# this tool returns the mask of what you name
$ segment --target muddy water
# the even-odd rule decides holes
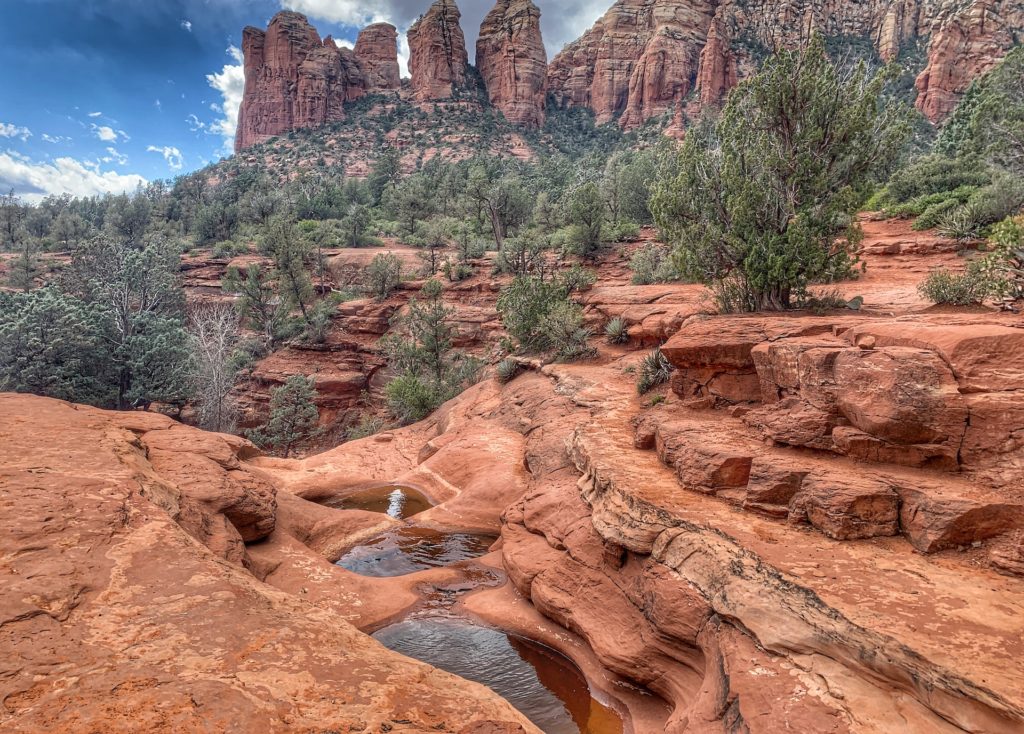
[[[349,551],[337,561],[337,565],[361,575],[375,577],[389,577],[402,576],[427,569],[447,566],[484,555],[496,540],[496,536],[440,532],[425,528],[410,526],[389,531],[374,539]]]
[[[547,734],[623,734],[623,722],[615,711],[592,698],[586,681],[573,664],[552,650],[490,628],[478,626],[462,620],[434,618],[419,618],[399,623],[377,632],[374,637],[388,648],[489,687],[507,700]]]
[[[346,510],[359,510],[382,513],[399,520],[408,518],[430,509],[433,505],[423,494],[412,488],[399,486],[385,486],[362,491],[324,503],[329,507]]]

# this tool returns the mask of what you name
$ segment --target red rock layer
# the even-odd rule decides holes
[[[972,0],[967,3],[950,0],[872,0],[861,3],[801,0],[783,3],[772,0],[687,0],[619,0],[593,28],[553,59],[548,72],[548,87],[559,105],[591,107],[600,123],[619,117],[623,126],[631,129],[679,104],[695,89],[701,105],[718,104],[738,81],[756,69],[760,59],[772,51],[805,43],[815,31],[830,38],[865,39],[884,60],[891,60],[920,42],[929,45],[928,62],[918,81],[918,108],[934,122],[950,112],[971,81],[995,65],[1024,34],[1024,8],[1018,0]]]
[[[469,64],[464,35],[460,25],[461,13],[454,0],[436,0],[429,10],[415,22],[408,32],[410,51],[410,69],[413,91],[416,101],[421,102],[451,99],[457,95],[459,90],[466,86],[467,70]]]
[[[397,30],[393,25],[386,23],[378,23],[369,26],[360,32],[354,49],[355,55],[362,67],[367,78],[368,90],[397,90],[402,85],[398,60]]]
[[[547,58],[540,27],[540,9],[530,0],[499,0],[483,22],[477,44],[476,65],[486,85],[490,100],[511,123],[540,128],[544,121]]]
[[[282,12],[274,16],[266,32],[249,26],[243,33],[244,68],[246,81],[236,138],[236,151],[295,129],[321,126],[344,118],[343,103],[359,98],[366,90],[366,81],[358,61],[350,50],[339,48],[330,37],[323,41],[304,15],[292,12]]]

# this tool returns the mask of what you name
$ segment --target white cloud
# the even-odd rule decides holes
[[[57,144],[70,141],[72,139],[65,136],[52,136],[48,134],[44,133],[41,137],[43,141],[53,144]]]
[[[104,114],[101,112],[91,112],[87,115],[91,118],[97,118],[102,116]]]
[[[188,19],[183,19],[180,24],[180,27],[184,30],[188,32],[192,32],[192,24]]]
[[[0,122],[0,137],[7,138],[17,138],[25,142],[32,136],[32,132],[28,128]]]
[[[46,196],[67,193],[77,196],[90,196],[131,191],[148,181],[137,174],[122,175],[114,171],[102,171],[98,162],[81,161],[67,157],[58,158],[51,162],[39,162],[7,151],[0,154],[0,190],[12,190],[30,202],[37,202]]]
[[[118,139],[118,133],[109,126],[98,126],[92,123],[91,128],[98,139],[105,142],[116,142]]]
[[[233,151],[234,141],[238,123],[239,110],[243,95],[245,82],[242,51],[236,47],[232,46],[226,51],[235,63],[225,65],[220,72],[207,75],[207,83],[221,95],[223,101],[209,105],[213,111],[220,114],[220,118],[209,125],[209,131],[224,137],[224,151],[229,154]]]
[[[191,132],[199,132],[207,130],[207,125],[194,114],[190,114],[186,119],[188,125]]]
[[[180,151],[177,147],[166,146],[160,147],[151,145],[147,147],[147,152],[153,152],[162,154],[169,167],[173,170],[178,170],[182,169],[184,164],[182,155]]]
[[[156,99],[154,103],[154,107],[159,110],[162,110],[162,103],[160,99]]]
[[[107,155],[99,160],[104,163],[115,163],[118,165],[123,166],[128,163],[128,158],[113,147],[106,147]]]

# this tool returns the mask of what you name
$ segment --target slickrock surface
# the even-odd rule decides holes
[[[410,58],[409,65],[414,96],[417,102],[443,101],[454,98],[466,86],[469,61],[464,34],[460,25],[461,13],[455,0],[436,0],[425,14],[418,19],[408,31]]]
[[[376,23],[365,28],[359,33],[354,50],[355,55],[361,65],[366,76],[368,91],[398,90],[401,86],[400,69],[398,59],[398,31],[393,25],[386,23]]]
[[[295,129],[317,127],[344,119],[344,103],[360,98],[366,92],[367,80],[352,50],[338,47],[330,37],[322,41],[303,14],[287,11],[275,15],[266,31],[249,26],[243,33],[243,51],[246,83],[240,111],[235,150],[240,151],[250,146]]]
[[[581,38],[568,46],[550,63],[548,85],[558,104],[589,107],[603,123],[619,116],[623,127],[632,128],[679,105],[696,88],[700,105],[718,104],[737,82],[754,71],[767,53],[805,43],[815,31],[829,38],[863,39],[887,62],[922,43],[927,49],[927,62],[917,81],[919,109],[934,122],[949,114],[971,81],[993,67],[1024,35],[1024,8],[1015,0],[948,0],[851,3],[840,0],[818,3],[805,0],[783,3],[772,1],[681,2],[677,0],[620,0]]]
[[[431,732],[538,731],[490,691],[391,653],[325,609],[261,583],[244,568],[248,560],[242,542],[261,539],[276,530],[276,491],[265,474],[244,465],[253,448],[238,439],[203,433],[151,414],[113,414],[34,397],[0,395],[0,568],[0,729],[6,732],[225,732],[400,731]]]
[[[547,58],[540,27],[541,12],[532,0],[500,0],[484,19],[476,47],[476,66],[486,86],[491,103],[512,123],[535,128],[543,126],[546,92]]]

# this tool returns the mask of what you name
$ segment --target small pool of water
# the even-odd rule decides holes
[[[575,665],[555,651],[500,631],[460,620],[442,619],[413,619],[385,628],[372,636],[390,649],[487,686],[511,703],[546,734],[623,734],[623,721],[615,711],[592,698],[586,681]]]
[[[361,575],[375,577],[390,577],[401,576],[428,569],[446,566],[485,555],[496,540],[496,536],[459,533],[448,533],[412,526],[394,529],[350,550],[337,561],[336,565]]]
[[[327,501],[325,505],[335,509],[368,511],[386,514],[396,519],[406,519],[430,509],[433,505],[425,495],[412,488],[399,486],[386,486],[360,491],[342,498],[338,498]]]

